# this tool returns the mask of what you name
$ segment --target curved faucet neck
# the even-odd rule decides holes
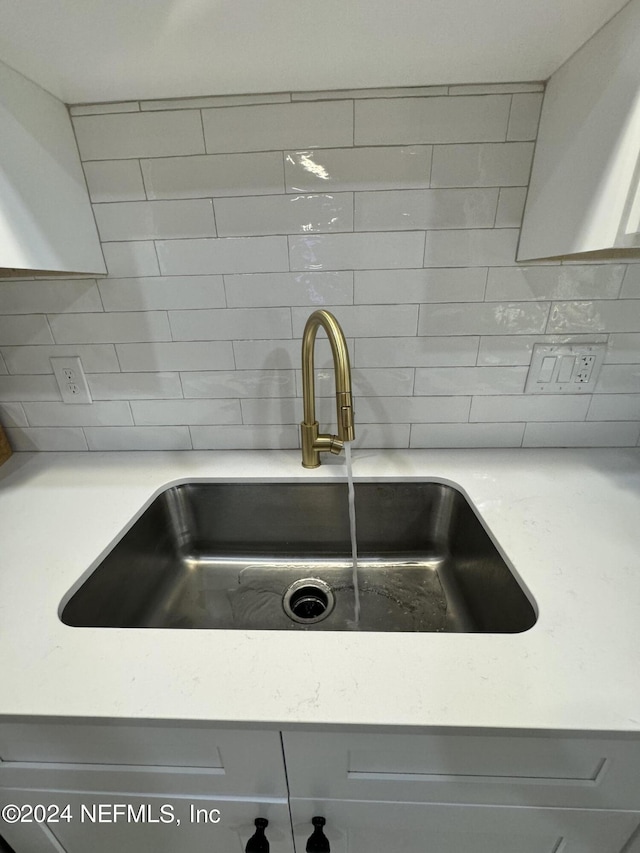
[[[301,425],[303,458],[303,467],[316,467],[320,464],[319,453],[325,449],[338,454],[346,441],[352,441],[355,436],[351,392],[351,370],[348,349],[343,331],[335,317],[327,310],[318,310],[311,314],[305,326],[302,342],[302,368],[304,419]],[[315,411],[315,387],[314,352],[317,332],[320,325],[325,330],[332,350],[335,380],[337,423],[337,436],[319,434]]]

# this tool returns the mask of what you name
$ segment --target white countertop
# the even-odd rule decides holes
[[[619,450],[516,450],[354,451],[355,479],[432,479],[456,483],[472,502],[539,609],[539,619],[531,630],[515,635],[481,634],[250,631],[72,628],[59,621],[58,608],[67,591],[97,563],[133,517],[167,484],[192,480],[344,480],[342,459],[329,459],[313,472],[302,469],[298,451],[213,452],[51,453],[17,454],[0,469],[0,715],[199,720],[239,724],[473,727],[640,732],[640,450]]]

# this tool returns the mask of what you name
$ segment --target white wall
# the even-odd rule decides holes
[[[301,417],[300,336],[307,315],[319,305],[333,310],[345,329],[352,356],[358,446],[378,447],[636,445],[640,431],[640,264],[552,264],[517,266],[515,253],[542,97],[540,85],[439,88],[435,90],[353,93],[348,99],[325,95],[222,98],[75,107],[74,122],[109,270],[109,278],[0,284],[1,414],[15,449],[82,449],[296,447]],[[607,359],[594,395],[531,397],[523,393],[533,342],[561,340],[606,341]],[[90,407],[61,404],[48,360],[54,354],[81,355],[95,402]],[[318,387],[326,395],[319,412],[329,427],[333,412],[331,375],[325,349],[318,359]]]

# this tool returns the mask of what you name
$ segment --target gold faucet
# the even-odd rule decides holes
[[[338,455],[347,441],[353,441],[355,437],[351,388],[351,371],[348,351],[344,334],[336,318],[327,310],[316,310],[308,319],[304,330],[302,342],[302,365],[304,420],[301,424],[302,467],[313,468],[320,466],[320,452],[328,451]],[[320,434],[315,412],[314,348],[318,326],[323,326],[329,340],[333,356],[335,381],[338,435]]]

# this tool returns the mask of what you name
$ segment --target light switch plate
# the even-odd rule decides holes
[[[604,358],[607,344],[599,343],[563,344],[534,344],[531,363],[525,386],[525,394],[577,394],[593,392]]]

